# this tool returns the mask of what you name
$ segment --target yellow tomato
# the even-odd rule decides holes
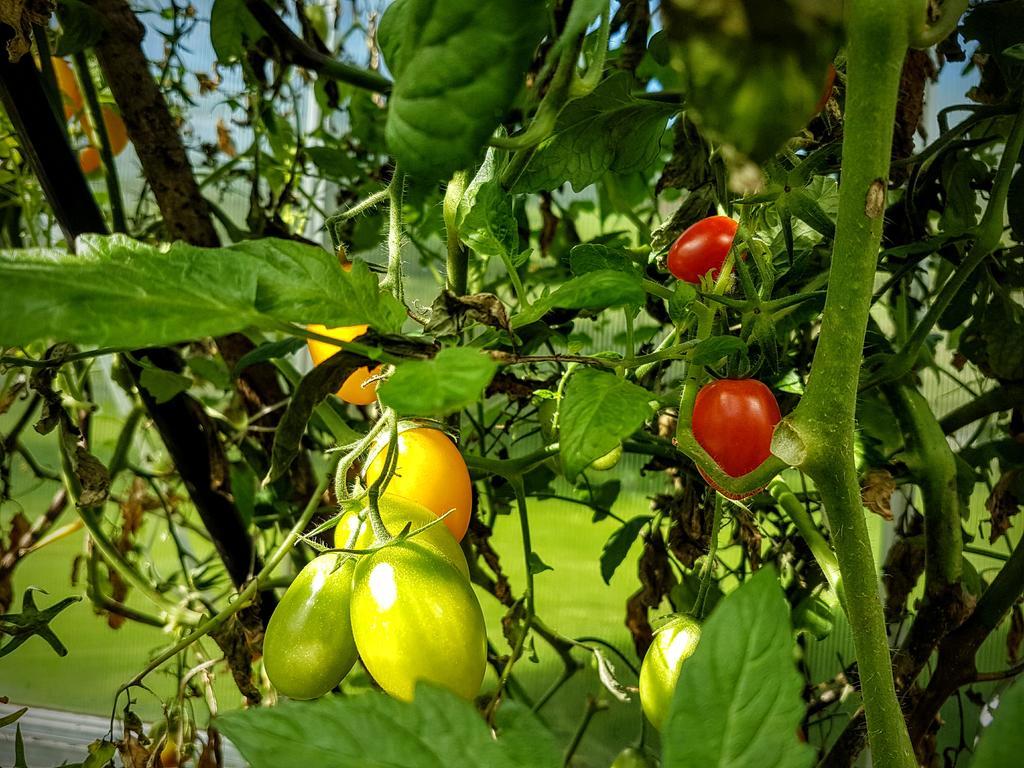
[[[336,394],[343,400],[354,405],[370,405],[376,400],[377,382],[364,385],[370,377],[378,375],[381,369],[380,365],[371,370],[367,367],[359,368],[346,379]],[[328,328],[322,325],[314,324],[308,326],[307,330],[346,342],[352,341],[368,331],[368,325],[345,326],[334,328]],[[339,347],[309,338],[308,344],[311,357],[314,365],[318,365],[339,351]]]
[[[456,445],[444,432],[430,427],[416,427],[400,431],[397,440],[398,455],[394,474],[385,489],[383,497],[400,497],[417,502],[439,516],[451,511],[443,521],[456,540],[461,541],[467,531],[472,507],[472,488],[468,469]],[[373,483],[381,474],[385,466],[388,451],[382,448],[368,465],[365,473],[367,484]]]
[[[437,516],[421,505],[404,498],[386,496],[379,500],[378,507],[384,525],[393,536],[398,534],[410,523],[410,531],[414,531],[436,521]],[[469,572],[467,562],[459,544],[445,526],[436,524],[408,541],[411,546],[429,548],[452,564],[469,580]],[[353,509],[343,515],[334,531],[334,546],[345,547],[359,524],[358,511]],[[374,534],[367,520],[351,549],[368,549],[374,545]]]

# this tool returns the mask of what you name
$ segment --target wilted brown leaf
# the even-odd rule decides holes
[[[895,480],[889,471],[882,469],[871,469],[865,474],[861,490],[862,502],[866,508],[888,521],[893,521],[893,515],[891,509],[891,498],[896,486]]]
[[[1017,495],[1016,488],[1022,477],[1020,468],[1014,468],[1004,473],[993,489],[986,502],[986,509],[990,512],[991,528],[989,540],[992,544],[1005,533],[1011,526],[1010,518],[1019,512],[1022,500]]]

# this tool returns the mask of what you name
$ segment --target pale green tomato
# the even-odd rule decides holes
[[[700,625],[690,617],[679,615],[660,628],[655,634],[653,642],[642,662],[639,679],[639,691],[642,708],[648,719],[657,729],[661,730],[670,707],[683,662],[695,652],[701,633]]]
[[[378,507],[383,523],[391,535],[398,535],[408,524],[412,532],[435,522],[431,527],[409,540],[410,544],[427,547],[437,552],[458,569],[468,581],[469,573],[467,561],[459,544],[445,525],[437,522],[437,516],[426,507],[401,497],[385,496],[379,499]],[[357,510],[349,510],[342,517],[334,531],[334,547],[344,548],[359,522]],[[368,519],[364,524],[352,549],[367,549],[373,546],[375,538]]]
[[[486,638],[483,614],[474,591],[462,574],[445,559],[427,547],[414,547],[405,542],[389,546],[359,559],[354,576],[351,609],[352,628],[357,648],[366,668],[379,685],[391,696],[408,702],[413,699],[416,683],[421,680],[437,684],[470,701],[478,693],[486,668]]]

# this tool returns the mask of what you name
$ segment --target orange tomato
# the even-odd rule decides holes
[[[79,164],[84,174],[89,175],[98,171],[101,166],[101,159],[99,151],[94,146],[89,146],[79,150]]]
[[[452,510],[443,521],[457,541],[461,541],[467,531],[472,507],[472,485],[467,467],[455,443],[442,431],[428,427],[416,427],[400,431],[397,440],[398,455],[394,473],[381,498],[399,497],[414,501],[440,516]],[[368,484],[373,483],[383,472],[388,452],[386,448],[379,451],[366,468],[365,477]]]
[[[368,379],[379,374],[382,366],[377,366],[371,370],[367,367],[359,368],[346,379],[336,394],[344,401],[357,405],[370,405],[376,400],[377,382],[366,384]],[[368,331],[368,325],[345,326],[332,328],[316,324],[312,324],[306,327],[310,331],[346,342],[352,341]],[[308,345],[313,364],[318,365],[339,351],[339,347],[309,338]]]
[[[126,148],[128,141],[127,129],[120,115],[112,108],[108,106],[101,106],[101,112],[113,155],[118,155]],[[80,118],[84,132],[92,138],[92,128],[87,113],[83,111]]]
[[[61,94],[66,120],[83,108],[83,99],[72,68],[64,59],[52,56],[51,60],[59,90]]]

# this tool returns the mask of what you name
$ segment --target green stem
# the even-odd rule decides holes
[[[848,72],[842,162],[843,174],[834,247],[822,324],[805,395],[795,411],[777,426],[771,451],[806,472],[816,484],[825,507],[840,568],[859,670],[873,763],[878,768],[912,768],[916,762],[895,689],[883,611],[878,592],[877,573],[863,508],[854,457],[855,410],[858,382],[884,214],[893,129],[902,63],[908,46],[911,18],[918,0],[851,0],[846,4]]]
[[[447,252],[447,289],[458,296],[467,294],[468,276],[468,252],[460,241],[457,223],[457,215],[459,206],[467,185],[467,174],[465,170],[454,172],[446,188],[443,204],[443,218],[446,232]]]
[[[833,551],[805,507],[792,491],[786,482],[776,477],[769,485],[769,491],[779,505],[790,519],[805,542],[822,571],[829,585],[839,598],[841,602],[845,602],[842,587],[842,581],[838,561]]]
[[[709,551],[705,563],[697,596],[691,612],[699,622],[703,619],[707,598],[710,588],[717,552],[719,533],[722,521],[724,503],[721,494],[716,493],[713,520],[710,536]]]
[[[390,289],[399,301],[404,303],[404,291],[403,268],[401,257],[401,242],[403,225],[402,220],[402,211],[404,188],[404,181],[396,164],[392,180],[388,187],[389,211],[389,221],[387,242],[388,258],[387,273],[381,284],[381,288]]]
[[[890,386],[885,388],[885,394],[893,410],[905,439],[905,447],[901,457],[921,490],[923,498],[926,544],[925,592],[930,598],[940,594],[950,585],[960,581],[962,572],[962,540],[956,459],[939,424],[922,394],[908,386]]]
[[[147,675],[203,637],[207,635],[252,602],[262,585],[266,583],[281,561],[296,542],[319,508],[322,496],[329,484],[333,473],[335,458],[321,478],[302,514],[286,536],[268,558],[260,571],[235,598],[229,605],[200,625],[195,630],[161,653],[148,663],[145,668],[118,689],[118,695],[132,687],[139,685]]]
[[[73,59],[94,131],[99,139],[99,150],[104,166],[104,171],[113,222],[114,232],[127,233],[127,227],[119,177],[115,165],[113,153],[97,93],[90,74],[88,63],[84,51],[73,54]]]

